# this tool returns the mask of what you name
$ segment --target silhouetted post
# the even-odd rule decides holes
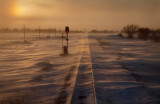
[[[39,40],[40,38],[40,25],[39,27]]]
[[[61,36],[62,40],[62,48],[64,52],[63,45],[63,32],[62,34],[62,38]]]
[[[55,36],[56,38],[56,34],[57,30],[56,32],[56,26],[55,29]]]
[[[25,24],[24,26],[24,42],[26,41],[25,38],[25,33],[26,35],[25,31],[26,32],[25,28]]]
[[[69,38],[68,40],[69,27],[67,25],[65,28],[66,35],[68,36],[66,36],[67,46],[63,46],[63,40],[64,36],[63,38],[63,32],[62,35],[62,42],[63,54],[59,54],[62,55],[68,55],[68,44]]]
[[[49,39],[50,37],[50,27],[48,31],[49,31]]]
[[[66,36],[67,45],[67,49],[68,47],[68,43],[69,39],[68,39],[69,27],[67,25],[65,29],[67,37]]]
[[[63,46],[63,32],[62,34],[62,48]]]
[[[68,54],[68,43],[69,39],[68,39],[69,27],[67,25],[65,28],[66,35],[68,36],[66,36],[67,46],[64,46],[64,54]]]
[[[68,47],[68,33],[66,33],[67,37],[66,39],[67,43],[67,49]]]

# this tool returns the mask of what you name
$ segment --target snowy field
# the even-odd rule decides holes
[[[110,35],[102,34],[92,34],[90,35],[89,36],[90,42],[90,46],[94,76],[95,82],[95,86],[98,102],[100,104],[159,104],[160,102],[160,47],[160,43],[156,43],[149,41],[143,41],[135,39],[129,39],[120,37],[114,34],[108,34]]]
[[[57,37],[51,34],[51,38],[46,39],[45,35],[41,36],[40,40],[36,34],[30,34],[26,35],[27,42],[23,42],[23,34],[12,34],[11,38],[6,38],[8,43],[4,46],[0,46],[0,74],[1,72],[0,79],[0,104],[11,104],[9,103],[17,104],[21,104],[22,101],[25,104],[47,104],[52,103],[54,104],[58,102],[63,99],[68,102],[73,92],[73,88],[75,81],[76,75],[80,58],[80,54],[81,50],[80,51],[81,42],[82,38],[83,38],[81,34],[70,34],[69,49],[70,56],[60,56],[62,53],[62,42],[60,36],[62,34],[57,34]],[[63,45],[67,44],[64,41]],[[4,39],[4,35],[1,39]],[[63,98],[64,95],[67,98]],[[6,42],[5,40],[2,42]],[[1,36],[2,37],[2,33]]]
[[[27,42],[23,42],[23,34],[18,33],[8,34],[4,34],[0,33],[0,100],[0,104],[98,104],[159,104],[160,102],[160,43],[156,43],[149,41],[143,41],[136,39],[129,39],[120,37],[112,33],[108,34],[80,33],[81,34],[75,33],[69,34],[69,56],[64,56],[60,55],[62,52],[62,43],[61,34],[54,35],[52,33],[50,38],[46,38],[47,34],[41,34],[41,39],[38,38],[38,34],[32,33],[25,34]],[[67,44],[64,40],[63,45]]]

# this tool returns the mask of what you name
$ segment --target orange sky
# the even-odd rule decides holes
[[[45,28],[46,27],[52,27],[63,28],[67,25],[68,25],[73,29],[107,29],[120,30],[124,26],[127,24],[138,24],[141,26],[146,26],[152,28],[160,28],[160,0],[0,0],[0,27],[6,27],[4,26],[15,27],[20,27],[24,24],[25,24],[29,27],[37,27],[40,25]]]

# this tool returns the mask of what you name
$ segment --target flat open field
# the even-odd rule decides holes
[[[23,41],[23,34],[19,33],[6,33],[4,34],[0,33],[0,104],[98,104],[159,104],[160,102],[160,43],[157,43],[149,41],[143,41],[136,39],[129,39],[120,37],[115,33],[106,33],[101,34],[93,33],[73,33],[69,34],[69,56],[59,55],[63,53],[62,46],[66,45],[65,38],[62,44],[61,34],[53,35],[55,34],[50,34],[50,38],[47,38],[45,32],[39,39],[38,34],[32,33],[26,34],[26,42]]]

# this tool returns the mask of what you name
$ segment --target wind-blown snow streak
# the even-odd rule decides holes
[[[153,43],[149,43],[137,40],[132,40],[124,39],[120,37],[115,35],[99,34],[92,34],[88,37],[90,37],[90,46],[92,59],[94,76],[95,80],[95,87],[97,96],[97,100],[99,104],[113,104],[137,104],[135,103],[142,104],[158,104],[159,100],[158,102],[159,97],[154,95],[159,95],[159,91],[160,90],[148,87],[154,85],[153,83],[159,85],[156,81],[158,82],[159,80],[158,74],[159,76],[160,74],[158,70],[157,69],[156,74],[154,70],[158,68],[159,66],[158,61],[159,63],[160,58],[158,55],[159,51],[158,46],[158,42],[157,45]],[[152,60],[156,62],[153,66],[152,63],[148,60]],[[146,63],[147,61],[148,65],[144,64],[139,65],[141,64],[139,63]],[[146,49],[150,49],[149,51],[145,51]],[[158,47],[154,50],[153,50],[155,46],[156,47]],[[142,60],[138,60],[138,59],[138,58]],[[152,68],[155,67],[154,69]]]

